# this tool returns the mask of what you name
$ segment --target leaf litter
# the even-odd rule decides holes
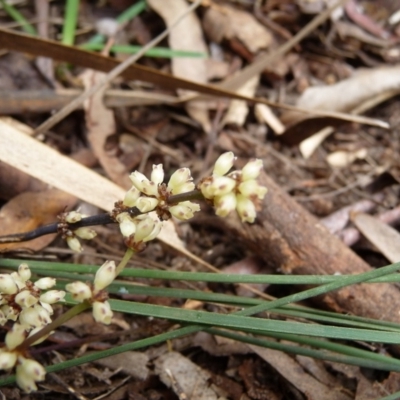
[[[82,86],[79,80],[64,80],[46,65],[47,83],[35,74],[28,60],[15,66],[13,71],[7,63],[0,63],[0,89],[16,96],[21,88],[36,89],[31,112],[14,108],[12,113],[19,123],[4,119],[0,121],[0,172],[2,234],[16,233],[54,221],[59,213],[81,200],[107,210],[123,195],[129,169],[126,158],[122,157],[122,137],[127,134],[122,121],[133,126],[144,137],[152,135],[140,157],[140,170],[148,175],[152,164],[163,163],[169,171],[181,166],[173,156],[177,152],[182,163],[198,174],[210,165],[203,166],[213,128],[217,139],[210,152],[212,160],[227,147],[239,155],[239,163],[250,157],[262,158],[267,172],[283,190],[323,223],[330,218],[338,236],[350,229],[365,238],[352,250],[374,267],[398,260],[398,218],[380,221],[378,217],[398,208],[398,183],[395,178],[377,195],[371,194],[367,188],[385,172],[398,177],[398,129],[400,118],[396,103],[399,91],[398,43],[400,31],[391,2],[351,1],[310,29],[305,39],[287,43],[301,31],[313,16],[326,12],[326,1],[308,2],[289,0],[285,2],[257,2],[255,9],[245,4],[206,1],[161,44],[175,50],[188,50],[208,53],[212,59],[218,55],[210,49],[217,44],[225,71],[211,82],[206,59],[175,58],[171,60],[142,58],[139,65],[156,70],[153,74],[114,79],[109,87],[94,94],[82,111],[76,111],[53,128],[31,138],[32,131],[49,117],[48,109],[33,108],[49,93],[58,94],[48,82],[81,94]],[[193,339],[184,344],[174,342],[175,352],[162,351],[159,356],[132,358],[148,374],[134,375],[132,383],[123,383],[117,398],[123,398],[128,392],[140,399],[152,394],[194,398],[280,398],[373,398],[378,395],[377,384],[386,389],[379,397],[398,390],[398,374],[392,373],[384,377],[372,374],[366,379],[356,368],[352,374],[327,362],[311,365],[307,360],[264,349],[229,345],[218,339],[224,349],[219,355],[212,345]],[[160,238],[160,243],[153,244],[134,262],[179,270],[226,269],[232,273],[235,265],[245,265],[257,252],[250,246],[245,229],[237,231],[218,225],[212,213],[206,212],[191,224],[169,223]],[[183,89],[193,91],[194,87],[178,86],[178,77],[238,93],[245,84],[252,86],[243,93],[250,98],[259,97],[269,102],[272,107],[238,99],[222,103],[222,120],[217,117],[219,102],[209,98],[206,85],[201,98],[183,96],[184,102],[177,100]],[[149,1],[149,8],[138,18],[152,37],[191,5],[185,1],[161,2]],[[82,2],[78,25],[92,35],[98,12],[113,18],[120,2],[111,0],[107,6]],[[135,337],[146,337],[169,328],[159,321],[123,316]],[[97,255],[107,246],[121,256],[124,250],[112,227],[104,227],[98,240],[87,247]],[[322,116],[323,111],[365,114],[369,117],[390,124],[392,130]],[[63,245],[51,236],[6,249],[36,251],[45,250],[53,241],[53,256],[65,259]],[[95,372],[85,374],[82,368],[73,379],[63,372],[62,378],[78,392],[89,395]],[[108,93],[120,98],[123,92],[149,95],[148,103],[106,106]],[[96,368],[109,368],[117,372],[105,378],[116,384],[128,370],[118,370],[118,364],[127,364],[128,360],[119,358]],[[88,147],[98,164],[73,161],[73,154]],[[315,110],[317,117],[273,107],[275,103]],[[287,289],[272,285],[258,287],[265,295],[284,296]],[[305,150],[301,140],[322,130],[326,130]],[[99,73],[87,70],[86,88],[93,87],[93,79],[103,79]],[[227,312],[221,305],[205,305],[199,301],[195,306]],[[28,5],[21,5],[21,11],[31,18],[36,11]],[[53,55],[44,50],[42,55],[56,62],[59,58],[53,47]],[[51,389],[58,396],[68,396],[65,390],[53,385]],[[149,302],[171,303],[165,298],[147,298]],[[62,6],[54,3],[51,10],[62,16]],[[68,72],[76,79],[75,57]],[[120,28],[129,37],[132,26],[128,24]],[[282,265],[268,265],[269,270],[282,271]],[[88,324],[89,331],[79,335],[96,334],[94,326]],[[28,77],[29,87],[18,81],[20,76]],[[283,383],[279,386],[267,380],[268,375]],[[210,290],[201,283],[194,283],[197,290]],[[96,69],[87,56],[85,67]],[[110,332],[118,334],[120,327],[115,323]],[[16,184],[8,191],[10,175]],[[50,28],[47,33],[51,39],[57,39]],[[90,35],[84,33],[78,40],[88,40]],[[219,287],[228,294],[233,288]],[[174,283],[181,288],[186,288],[186,283]],[[2,15],[2,20],[10,23],[9,17]],[[168,74],[157,76],[157,70]],[[185,307],[177,299],[175,305]]]

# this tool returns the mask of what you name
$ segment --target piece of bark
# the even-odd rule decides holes
[[[262,208],[254,224],[242,224],[235,215],[225,220],[226,228],[237,237],[241,238],[256,255],[262,258],[268,266],[272,267],[286,274],[319,274],[323,275],[344,274],[357,274],[369,271],[371,267],[360,258],[339,239],[333,235],[313,216],[282,190],[277,185],[270,177],[263,173],[260,177],[260,184],[267,187],[268,191],[262,204]],[[335,311],[383,320],[400,322],[400,316],[398,312],[400,305],[400,291],[392,284],[360,284],[350,286],[318,297],[317,301],[322,302],[323,306]]]

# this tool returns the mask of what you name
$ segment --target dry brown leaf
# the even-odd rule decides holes
[[[87,202],[95,205],[102,209],[109,210],[113,208],[115,202],[123,198],[125,191],[121,188],[95,172],[33,138],[29,137],[18,129],[0,120],[0,143],[5,144],[0,147],[0,160],[50,185],[73,195]]]
[[[200,23],[195,13],[193,12],[187,15],[179,24],[172,29],[169,35],[169,45],[172,50],[187,50],[208,53],[206,44],[204,40]],[[172,60],[172,71],[175,76],[191,80],[195,82],[203,83],[207,83],[207,63],[205,59],[201,58],[194,58],[174,57]],[[148,0],[148,4],[164,19],[168,29],[175,20],[177,16],[185,13],[190,5],[184,0]],[[211,123],[208,114],[208,110],[205,102],[199,101],[189,101],[186,105],[186,109],[189,115],[195,120],[200,123],[206,133],[210,132],[211,128]],[[186,91],[180,91],[180,95],[185,96],[190,93]]]
[[[387,92],[394,96],[400,88],[400,66],[382,67],[374,69],[369,69],[359,70],[351,77],[333,85],[307,88],[297,102],[297,107],[319,110],[346,112],[350,112],[354,114],[358,114],[378,104],[376,101],[370,103],[371,99],[379,98],[383,101],[387,100]],[[324,119],[319,117],[313,118],[294,111],[288,111],[283,114],[281,118],[282,122],[289,126],[282,138],[292,144],[300,143],[300,148],[303,155],[306,158],[310,157],[316,149],[334,130],[331,124],[330,118]]]
[[[199,400],[217,400],[219,397],[209,385],[210,373],[206,370],[201,368],[185,357],[181,354],[176,352],[169,352],[159,357],[155,362],[156,369],[155,371],[159,376],[162,382],[173,389],[180,399],[185,394],[189,398]]]
[[[360,69],[351,77],[329,86],[325,86],[311,87],[305,90],[298,100],[296,106],[309,109],[345,112],[348,112],[359,106],[359,104],[386,91],[400,88],[400,65],[370,69]],[[303,119],[305,115],[290,111],[283,114],[281,120],[288,125],[296,123]]]
[[[110,136],[114,135],[116,131],[116,125],[113,112],[104,106],[103,101],[103,96],[106,88],[103,88],[84,102],[85,115],[86,119],[86,124],[88,131],[88,139],[94,152],[103,168],[111,179],[120,186],[127,189],[132,185],[128,176],[128,172],[123,164],[117,156],[115,149],[107,150],[106,143]],[[86,89],[88,89],[104,79],[106,74],[88,69],[81,74],[80,77]]]
[[[258,22],[256,18],[248,12],[228,6],[219,5],[218,7],[210,7],[205,13],[203,22],[205,31],[213,42],[219,43],[224,39],[232,39],[237,38],[245,45],[250,52],[255,53],[260,50],[267,48],[271,45],[273,38],[271,34],[264,25]]]
[[[29,231],[50,223],[57,221],[57,215],[64,211],[73,207],[78,198],[57,189],[50,189],[40,192],[25,192],[15,197],[3,206],[0,212],[0,217],[1,235],[5,235]],[[16,243],[0,244],[0,252],[16,251],[16,249],[23,250],[38,251],[45,247],[53,241],[56,235],[53,234],[40,237],[30,241],[22,243]]]
[[[364,236],[390,261],[394,263],[400,261],[400,234],[398,231],[374,217],[370,215],[362,213],[353,215],[352,220],[355,225]]]

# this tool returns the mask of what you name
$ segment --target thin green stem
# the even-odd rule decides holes
[[[8,15],[21,25],[22,28],[25,32],[34,36],[37,34],[36,30],[33,25],[29,23],[27,19],[14,7],[10,4],[9,4],[4,0],[0,0],[0,2],[3,8],[8,14]]]
[[[77,22],[79,7],[79,0],[67,0],[65,10],[64,24],[63,27],[62,42],[63,44],[71,46],[74,44],[75,34]]]
[[[125,253],[116,270],[116,276],[118,276],[123,270],[126,266],[129,261],[133,255],[134,254],[134,250],[128,247]]]
[[[57,328],[75,316],[81,313],[85,310],[91,307],[90,303],[84,302],[74,306],[55,320],[33,335],[27,338],[19,347],[21,349],[26,349],[30,347],[34,343],[43,337],[49,334]]]

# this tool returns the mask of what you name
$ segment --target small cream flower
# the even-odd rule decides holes
[[[36,382],[44,380],[46,372],[43,366],[35,360],[26,358],[18,349],[18,346],[21,345],[27,336],[26,330],[24,326],[16,323],[6,335],[5,340],[5,347],[0,349],[0,369],[9,370],[16,366],[16,380],[21,389],[28,393],[37,389]]]
[[[79,253],[83,251],[83,247],[82,247],[80,242],[78,238],[74,236],[70,236],[66,238],[66,241],[69,248],[75,252]]]
[[[136,232],[132,235],[126,238],[125,242],[127,246],[138,251],[144,250],[144,243],[155,239],[161,230],[162,226],[162,222],[158,219],[159,218],[155,219],[150,216],[145,214],[135,217],[136,228]]]
[[[18,360],[19,364],[16,369],[16,379],[18,386],[26,392],[29,393],[37,390],[36,382],[44,381],[46,372],[43,366],[39,363],[37,361],[20,356]]]
[[[113,314],[109,304],[104,295],[103,291],[107,286],[113,282],[116,276],[116,267],[114,261],[106,261],[97,271],[94,279],[93,286],[79,281],[74,282],[66,285],[66,290],[71,293],[73,298],[78,302],[82,302],[86,300],[92,302],[93,316],[97,322],[101,322],[105,324],[110,324]]]
[[[110,306],[108,301],[100,302],[95,301],[92,305],[93,311],[93,316],[96,322],[100,322],[106,325],[110,324],[112,319],[113,313]]]
[[[241,171],[234,171],[228,174],[228,171],[232,168],[235,158],[232,152],[228,152],[221,155],[216,161],[212,176],[203,180],[198,186],[205,198],[213,201],[217,216],[225,217],[235,210],[236,210],[243,223],[244,222],[254,223],[256,217],[259,201],[263,199],[268,189],[258,184],[257,179],[262,169],[263,165],[261,160],[255,159],[248,162]]]
[[[129,176],[134,186],[131,190],[134,194],[128,195],[129,191],[125,196],[123,204],[137,207],[142,213],[146,213],[156,209],[158,206],[168,210],[174,216],[182,220],[192,218],[194,213],[200,210],[200,207],[195,203],[188,201],[181,202],[175,205],[169,206],[165,196],[175,195],[189,192],[195,189],[195,185],[192,181],[190,170],[187,168],[180,168],[172,174],[167,185],[163,184],[164,176],[163,166],[161,164],[157,165],[153,165],[153,169],[151,175],[151,180],[148,180],[144,175],[137,171],[134,172]],[[137,196],[138,192],[147,196]],[[160,189],[163,185],[164,190]]]
[[[18,267],[18,272],[14,272],[8,275],[2,275],[3,289],[5,292],[0,293],[0,325],[4,325],[7,320],[17,321],[19,317],[19,322],[24,325],[24,329],[28,330],[45,325],[51,322],[50,315],[54,314],[51,304],[64,300],[65,292],[57,290],[53,290],[46,292],[42,291],[47,290],[56,285],[56,279],[48,277],[42,278],[33,283],[29,280],[31,277],[31,272],[28,265],[24,263]],[[6,291],[14,293],[6,293]]]
[[[92,229],[88,227],[82,227],[73,229],[71,225],[68,228],[67,224],[63,229],[66,229],[62,231],[63,235],[62,237],[66,239],[67,244],[70,248],[72,250],[78,253],[84,251],[78,238],[90,240],[97,236],[97,233]],[[87,216],[77,211],[71,211],[64,214],[64,222],[68,224],[73,224],[78,222]]]

